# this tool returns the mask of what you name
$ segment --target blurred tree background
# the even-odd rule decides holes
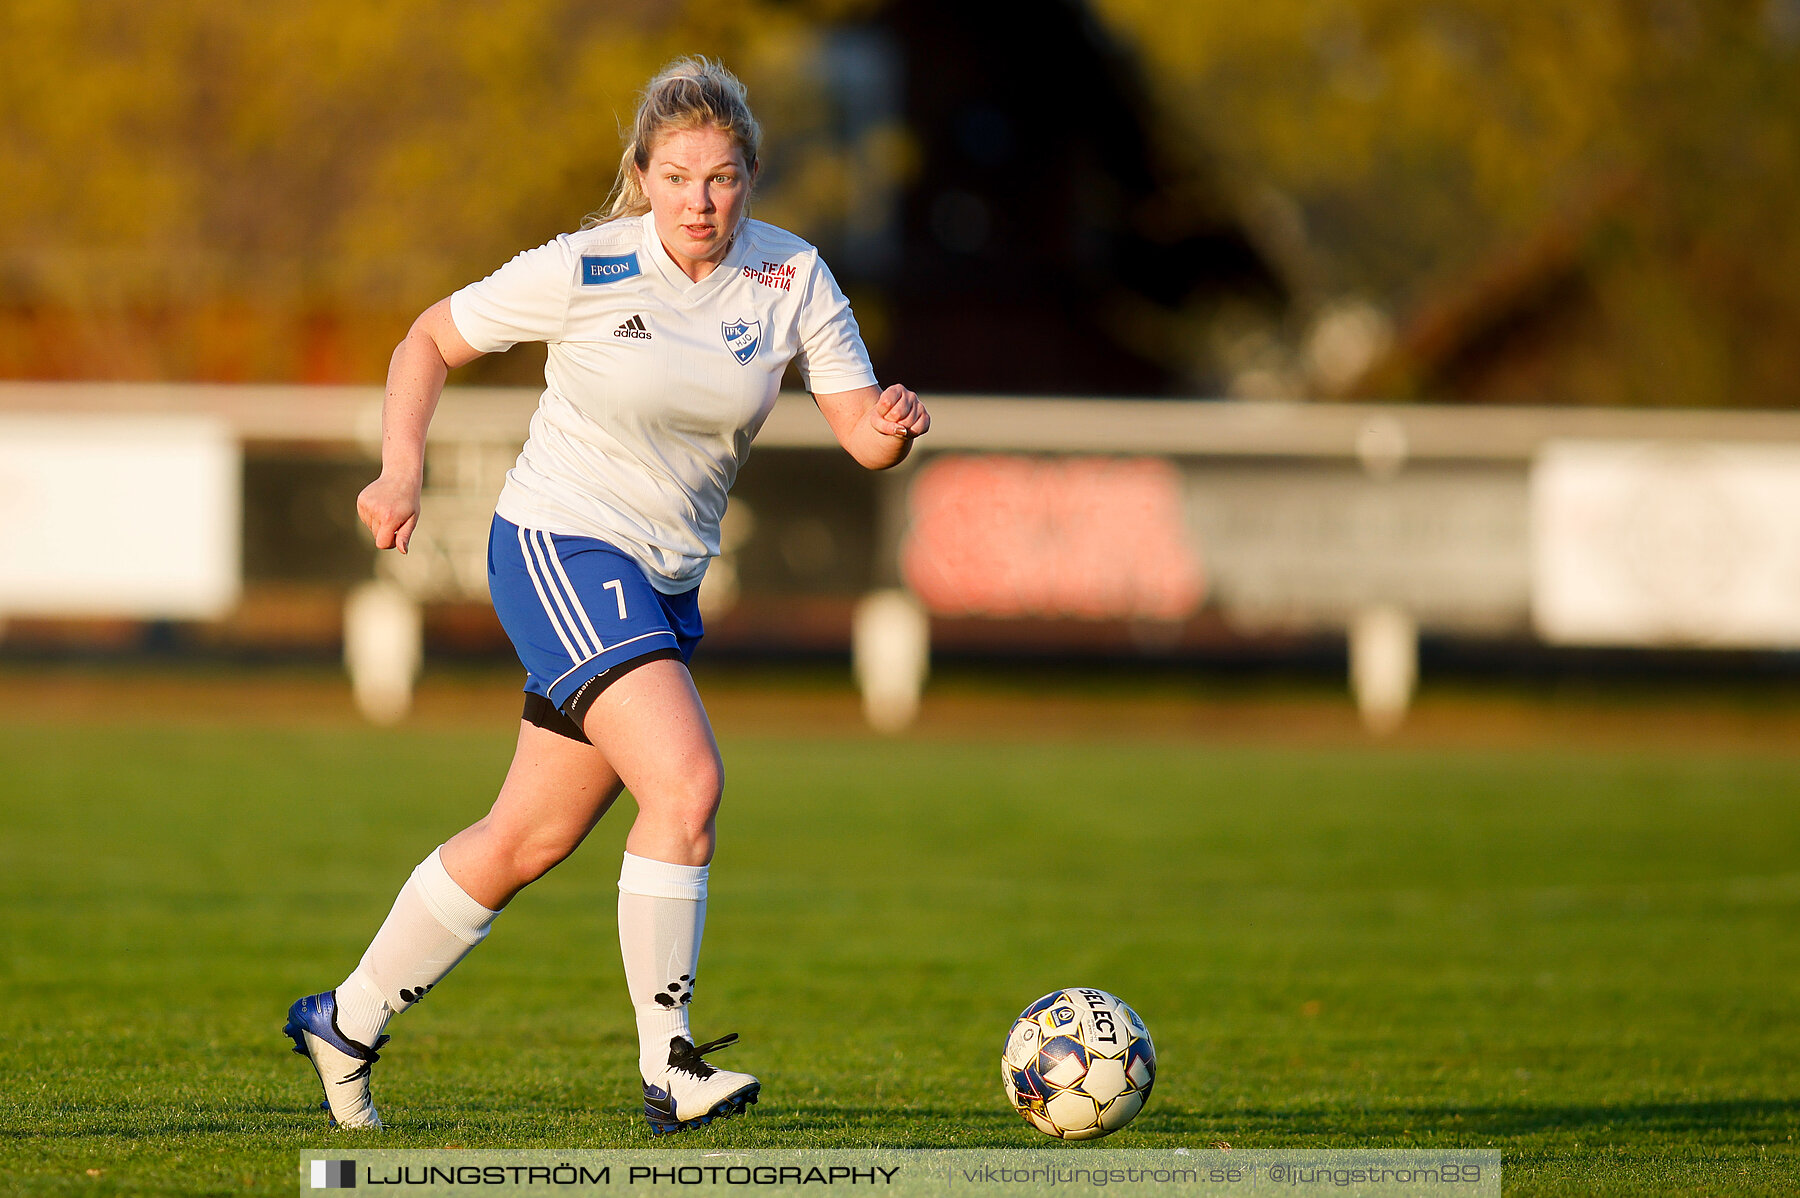
[[[575,226],[609,191],[636,88],[677,53],[715,53],[744,77],[770,136],[755,212],[821,244],[853,295],[884,373],[929,387],[1612,404],[1791,405],[1800,388],[1800,0],[1445,0],[1265,0],[1253,6],[1130,0],[965,6],[861,0],[744,0],[731,4],[547,0],[319,0],[275,8],[213,0],[5,0],[0,19],[0,377],[376,382],[412,314],[517,252]],[[476,364],[477,380],[530,382],[535,365],[517,354]]]
[[[1214,329],[1245,390],[1592,403],[1788,406],[1800,395],[1800,4],[1793,0],[1563,0],[1522,5],[1501,0],[1265,0],[1253,5],[1173,4],[1146,0],[1096,0],[1098,11],[1143,55],[1173,135],[1218,157],[1218,172],[1297,292],[1288,328],[1227,317]]]

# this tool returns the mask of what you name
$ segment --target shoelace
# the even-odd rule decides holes
[[[382,1036],[365,1051],[369,1055],[362,1059],[362,1064],[344,1076],[344,1081],[355,1081],[360,1077],[369,1077],[369,1067],[382,1059],[376,1050],[391,1040],[391,1036]],[[354,1040],[345,1041],[357,1049],[362,1049],[362,1045]]]
[[[738,1034],[734,1032],[713,1041],[697,1045],[678,1037],[672,1038],[669,1062],[670,1068],[684,1071],[699,1079],[704,1079],[713,1075],[717,1070],[700,1058],[706,1053],[729,1046],[738,1040]]]

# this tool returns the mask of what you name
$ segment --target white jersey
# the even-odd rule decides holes
[[[565,235],[519,255],[492,275],[451,295],[451,315],[460,334],[479,352],[496,352],[526,341],[547,342],[546,386],[526,442],[498,500],[498,514],[520,526],[603,539],[635,558],[658,589],[670,595],[696,586],[717,549],[727,493],[776,399],[786,365],[796,360],[804,386],[815,394],[849,391],[876,383],[851,308],[813,246],[774,226],[746,219],[722,262],[704,279],[693,283],[668,256],[648,214]]]

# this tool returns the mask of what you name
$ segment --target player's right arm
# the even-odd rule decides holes
[[[382,417],[381,475],[360,493],[357,504],[358,515],[372,533],[377,549],[396,548],[405,554],[419,515],[426,433],[449,371],[481,356],[459,332],[452,318],[449,298],[432,305],[417,318],[391,358]]]

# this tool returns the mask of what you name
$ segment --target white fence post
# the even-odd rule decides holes
[[[865,716],[872,727],[884,733],[897,733],[910,725],[917,716],[924,683],[929,671],[929,619],[917,600],[904,590],[892,589],[873,592],[859,602],[854,613],[852,655],[854,673],[861,691]]]
[[[1350,681],[1364,725],[1379,735],[1396,731],[1405,718],[1417,679],[1417,629],[1409,613],[1395,605],[1376,605],[1356,611],[1349,628]]]
[[[411,708],[414,685],[422,663],[423,633],[421,606],[397,584],[374,580],[354,588],[346,598],[344,617],[345,658],[357,706],[364,716],[376,724],[394,724],[404,717]]]

